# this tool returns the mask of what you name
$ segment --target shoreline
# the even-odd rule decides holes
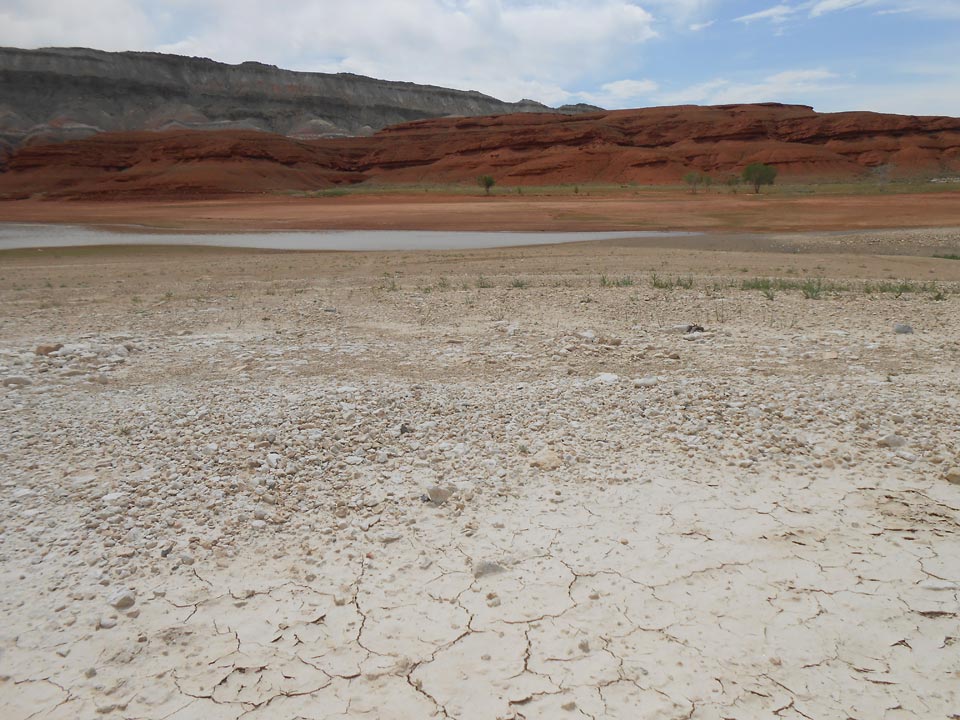
[[[239,232],[357,230],[565,232],[678,231],[713,232],[788,232],[934,228],[960,226],[960,192],[847,195],[691,195],[677,190],[630,195],[515,197],[470,197],[451,195],[386,194],[312,198],[280,196],[254,196],[184,200],[100,201],[78,200],[0,200],[0,222],[81,225],[101,229],[143,227],[145,232]]]

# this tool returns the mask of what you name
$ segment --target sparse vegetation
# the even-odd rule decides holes
[[[801,286],[803,296],[807,299],[820,300],[823,292],[823,282],[821,279],[817,278],[818,279],[805,281]]]
[[[604,274],[600,277],[600,287],[632,287],[635,283],[633,278],[629,276],[625,276],[618,278],[611,278]]]
[[[476,287],[479,289],[493,288],[494,284],[483,275],[481,274],[478,278],[476,282]]]
[[[779,171],[775,167],[761,163],[752,163],[745,168],[743,172],[743,179],[754,187],[754,192],[759,195],[761,186],[766,185],[773,185]]]
[[[529,287],[529,282],[521,278],[514,278],[511,282],[511,287],[517,289],[525,289]]]
[[[683,182],[689,187],[692,194],[696,194],[700,185],[704,183],[704,175],[698,171],[688,171],[683,177]]]
[[[653,272],[651,279],[651,283],[654,288],[659,289],[672,290],[676,288],[691,289],[694,287],[694,280],[692,276],[682,277],[663,277]]]
[[[477,178],[476,182],[479,186],[485,190],[486,195],[489,195],[491,190],[496,183],[495,179],[489,175],[482,175]]]

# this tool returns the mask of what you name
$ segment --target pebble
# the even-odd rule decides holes
[[[135,593],[129,589],[120,589],[110,596],[108,601],[111,606],[119,610],[123,610],[132,607],[136,601]]]
[[[441,505],[447,501],[452,495],[452,490],[436,485],[432,485],[426,489],[427,496],[432,503],[439,505]]]
[[[505,571],[505,568],[499,563],[491,561],[481,561],[473,564],[473,574],[475,578],[480,578],[488,575],[497,574]]]
[[[913,334],[914,331],[911,325],[904,323],[895,323],[893,329],[895,334]]]
[[[900,448],[907,444],[906,439],[894,433],[892,433],[883,437],[879,442],[880,446],[890,448]]]
[[[20,387],[32,385],[33,381],[28,377],[20,375],[13,375],[3,378],[2,384],[6,387]]]
[[[116,618],[108,617],[109,616],[104,616],[99,618],[97,625],[98,629],[110,629],[114,628],[117,624]]]
[[[659,383],[659,379],[653,375],[648,377],[639,378],[633,380],[634,387],[641,388],[649,388],[657,386]]]
[[[945,475],[946,480],[951,484],[960,485],[960,466],[959,466],[949,468],[946,472]]]

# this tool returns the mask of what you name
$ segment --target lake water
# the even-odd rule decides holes
[[[185,245],[287,250],[387,251],[392,250],[456,250],[536,245],[603,240],[642,239],[694,236],[698,233],[633,231],[629,232],[497,232],[369,230],[225,233],[159,233],[148,229],[108,230],[71,226],[0,223],[0,250],[11,249],[107,245]]]

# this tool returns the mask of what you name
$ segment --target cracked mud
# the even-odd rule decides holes
[[[935,259],[832,255],[831,268],[849,287],[815,301],[785,290],[772,299],[739,288],[743,273],[813,275],[822,256],[733,253],[672,254],[652,248],[584,246],[483,252],[313,255],[175,250],[145,257],[120,250],[6,257],[0,264],[0,413],[3,419],[0,528],[0,716],[5,720],[108,717],[182,720],[400,718],[888,719],[960,717],[960,367],[958,280]],[[857,288],[892,267],[921,281],[938,280],[947,297],[935,302],[928,292],[866,294]],[[666,276],[690,270],[694,287],[653,288],[651,270]],[[637,279],[633,286],[600,287],[600,274]],[[915,333],[894,334],[893,323],[911,323]]]

